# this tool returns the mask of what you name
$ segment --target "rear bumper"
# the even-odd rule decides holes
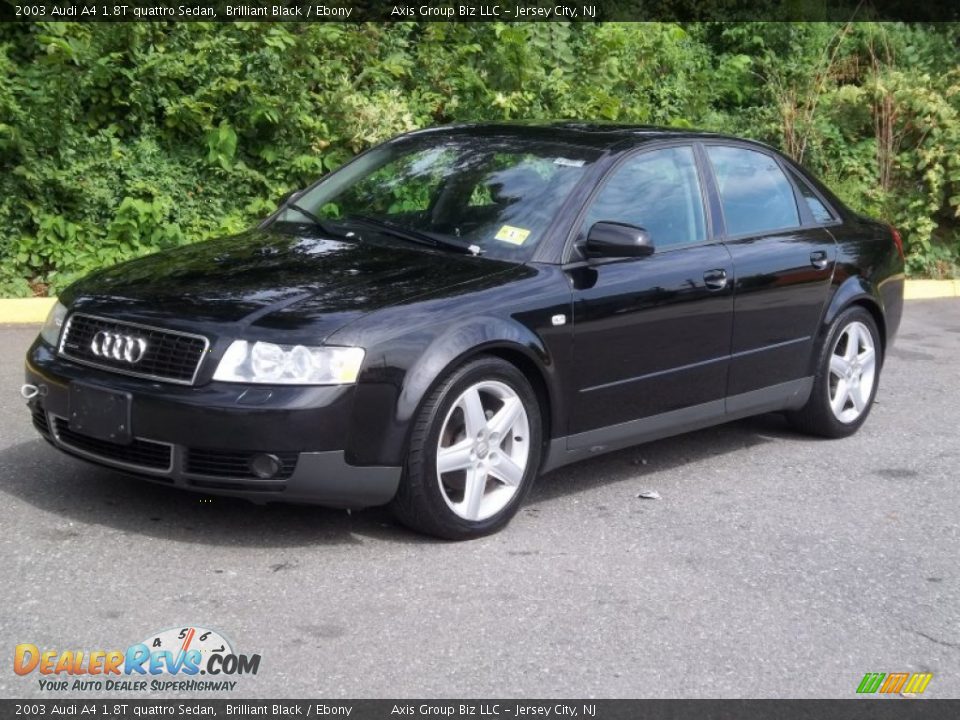
[[[902,272],[897,275],[890,277],[884,282],[880,284],[879,290],[884,311],[886,342],[887,349],[891,347],[900,327],[903,312],[905,285],[905,279]]]
[[[339,507],[364,507],[388,503],[398,489],[401,467],[352,465],[347,458],[350,424],[354,387],[276,387],[213,383],[198,387],[178,386],[126,377],[59,359],[50,347],[38,340],[27,354],[26,381],[41,390],[29,403],[35,427],[55,448],[98,465],[114,468],[156,482],[205,493],[241,497],[257,502],[288,501]],[[69,387],[74,380],[131,395],[130,425],[134,439],[131,444],[117,444],[79,434],[70,428]],[[259,455],[271,455],[280,469],[270,477],[257,476],[250,462]]]

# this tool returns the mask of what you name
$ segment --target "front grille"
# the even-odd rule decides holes
[[[122,445],[94,438],[72,431],[67,420],[54,417],[53,424],[56,439],[64,446],[101,459],[138,468],[165,471],[169,471],[172,466],[172,445],[136,438],[128,445]]]
[[[32,419],[33,425],[38,432],[45,437],[50,437],[50,430],[46,412],[41,407],[34,407],[32,410]]]
[[[260,479],[251,470],[249,466],[251,459],[262,452],[234,451],[199,449],[191,449],[187,451],[186,468],[186,473],[212,477],[235,478],[251,478]],[[294,452],[272,452],[281,462],[281,470],[271,480],[286,480],[293,474],[300,453]]]
[[[131,323],[75,313],[68,320],[60,347],[60,355],[87,364],[125,374],[183,384],[192,384],[209,343],[205,337]],[[95,354],[91,346],[96,335],[102,331],[119,334],[146,341],[146,346],[142,356],[136,363]]]

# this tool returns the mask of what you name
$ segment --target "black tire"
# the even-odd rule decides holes
[[[861,426],[869,415],[878,389],[882,364],[882,348],[880,336],[874,319],[870,312],[860,306],[852,306],[840,313],[831,326],[818,352],[813,387],[809,399],[801,409],[786,414],[787,418],[795,428],[808,434],[829,438],[842,438],[854,434]],[[870,333],[876,355],[873,384],[866,405],[857,418],[849,422],[843,422],[834,413],[830,405],[830,366],[831,356],[838,339],[849,325],[856,322],[861,323]]]
[[[412,428],[404,474],[397,494],[391,504],[391,510],[400,523],[422,533],[449,540],[464,540],[483,536],[497,531],[504,527],[517,511],[531,488],[539,470],[542,446],[542,428],[541,411],[536,394],[525,376],[513,365],[501,359],[489,356],[482,356],[469,361],[450,372],[431,393],[420,409]],[[510,387],[522,401],[529,425],[529,444],[527,465],[514,496],[503,509],[485,520],[472,521],[459,516],[448,505],[441,490],[436,471],[437,448],[442,427],[449,411],[461,394],[476,383],[492,379]]]

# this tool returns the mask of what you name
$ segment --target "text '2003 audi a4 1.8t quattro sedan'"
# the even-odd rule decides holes
[[[81,458],[183,488],[244,497],[356,508],[389,503],[403,524],[444,538],[470,538],[506,525],[539,473],[605,451],[754,414],[784,410],[800,430],[838,438],[856,431],[871,410],[884,355],[901,321],[904,264],[900,237],[894,228],[857,215],[802,169],[765,145],[711,134],[577,123],[448,127],[409,133],[377,146],[305,190],[292,194],[256,229],[139,259],[95,273],[65,290],[28,354],[25,391],[37,430],[56,447]]]

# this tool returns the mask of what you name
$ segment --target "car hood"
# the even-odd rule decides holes
[[[124,319],[180,325],[229,324],[278,329],[309,328],[311,337],[326,336],[361,315],[457,285],[474,282],[519,267],[513,263],[432,250],[365,233],[362,241],[299,233],[256,229],[234,236],[204,242],[159,253],[102,270],[74,284],[61,298],[72,310]]]

